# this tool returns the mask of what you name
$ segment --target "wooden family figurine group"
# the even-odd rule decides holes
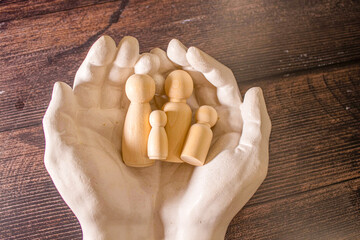
[[[170,101],[163,105],[163,111],[159,110],[151,111],[150,102],[155,94],[155,82],[150,76],[141,74],[135,74],[129,77],[126,83],[125,88],[126,94],[131,102],[126,115],[123,132],[122,141],[122,157],[126,165],[133,167],[144,167],[152,165],[157,160],[178,163],[185,162],[197,166],[203,165],[209,150],[213,134],[211,129],[217,121],[217,112],[213,107],[204,105],[199,108],[195,115],[196,123],[191,126],[192,112],[186,101],[191,95],[193,91],[193,82],[191,76],[186,72],[182,70],[175,70],[169,74],[165,81],[165,92]]]

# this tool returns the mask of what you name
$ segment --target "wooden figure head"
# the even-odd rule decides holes
[[[198,109],[196,113],[195,118],[198,123],[208,124],[211,127],[213,127],[216,123],[218,119],[218,116],[216,110],[212,107],[207,105],[203,105]]]
[[[155,110],[150,114],[149,121],[151,126],[154,127],[165,127],[165,126],[167,122],[167,116],[164,111],[159,110]]]
[[[182,70],[175,70],[170,73],[167,77],[165,81],[165,91],[166,95],[170,98],[170,101],[174,101],[185,100],[190,97],[193,91],[193,81],[191,77],[186,71]]]
[[[146,103],[150,101],[154,96],[155,92],[155,83],[153,79],[148,75],[142,74],[135,74],[131,76],[130,76],[127,81],[125,87],[126,94],[129,99],[131,102],[140,103]]]

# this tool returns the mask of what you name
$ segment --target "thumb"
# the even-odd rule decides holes
[[[70,136],[74,137],[76,132],[75,128],[74,119],[75,114],[76,110],[76,100],[71,87],[63,82],[56,82],[53,89],[52,98],[43,119],[43,125],[45,136],[47,142],[51,137],[55,135],[64,136]]]
[[[243,126],[242,135],[239,142],[239,147],[242,149],[246,148],[268,151],[268,147],[270,134],[271,130],[271,122],[268,114],[263,95],[261,88],[256,87],[248,90],[245,95],[243,104],[240,107],[243,120]]]

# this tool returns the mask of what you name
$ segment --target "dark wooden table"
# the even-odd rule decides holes
[[[41,121],[50,99],[53,84],[57,81],[64,81],[71,85],[76,71],[92,43],[103,34],[111,35],[117,42],[125,35],[138,37],[143,52],[157,46],[165,49],[170,39],[177,38],[188,46],[198,46],[231,68],[236,76],[242,93],[252,86],[259,86],[263,88],[273,126],[270,147],[270,162],[268,176],[255,195],[235,217],[228,228],[226,239],[360,239],[360,96],[360,2],[353,0],[307,1],[255,0],[154,1],[105,1],[98,0],[72,1],[64,0],[44,1],[9,0],[0,2],[0,173],[0,239],[81,239],[81,231],[79,223],[57,192],[43,165],[44,140]]]

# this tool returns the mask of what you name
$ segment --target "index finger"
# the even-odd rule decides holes
[[[206,78],[209,82],[217,88],[217,96],[220,104],[227,106],[239,106],[241,103],[241,97],[239,89],[235,78],[231,70],[227,67],[199,49],[195,47],[190,47],[187,52],[186,55],[187,60],[193,69],[202,73]]]

